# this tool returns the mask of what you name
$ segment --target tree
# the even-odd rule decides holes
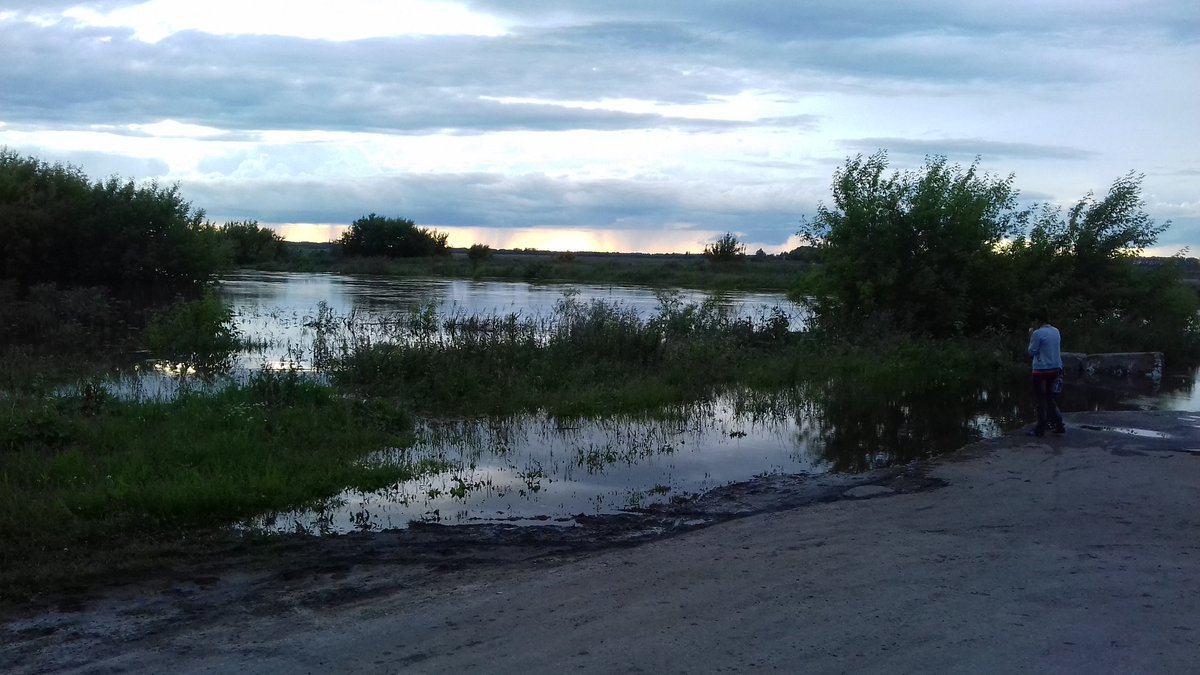
[[[448,234],[416,226],[413,221],[401,218],[388,218],[372,213],[355,221],[338,241],[344,255],[399,257],[420,257],[446,254]]]
[[[887,154],[879,152],[867,158],[852,157],[834,173],[832,207],[821,204],[813,220],[803,220],[799,234],[815,247],[818,264],[805,279],[799,292],[811,309],[811,325],[843,337],[891,331],[939,337],[990,333],[1021,334],[1037,309],[1045,307],[1071,340],[1072,349],[1100,351],[1122,349],[1192,352],[1198,342],[1197,311],[1200,307],[1196,293],[1182,285],[1172,264],[1144,270],[1135,264],[1137,254],[1154,243],[1170,222],[1158,225],[1143,210],[1140,175],[1130,173],[1116,181],[1105,198],[1097,200],[1091,192],[1066,211],[1047,205],[1018,208],[1012,175],[1002,178],[978,172],[978,160],[968,167],[948,164],[944,157],[929,157],[920,170],[887,173]]]
[[[1056,321],[1066,325],[1074,333],[1085,336],[1091,348],[1102,349],[1117,343],[1123,348],[1163,350],[1178,353],[1192,349],[1187,343],[1196,335],[1197,294],[1183,286],[1175,263],[1144,269],[1137,264],[1138,255],[1170,227],[1170,221],[1157,224],[1145,211],[1141,191],[1142,175],[1131,172],[1117,179],[1102,200],[1090,192],[1065,211],[1046,205],[1038,211],[1027,238],[1018,238],[1009,249],[1029,290],[1024,295],[1029,306],[1051,307]]]
[[[819,267],[808,277],[807,289],[815,323],[832,330],[854,332],[868,327],[940,335],[978,332],[1005,324],[1010,274],[1004,269],[1005,261],[997,252],[1004,242],[1020,233],[1028,214],[1017,209],[1012,175],[1002,178],[978,172],[978,160],[967,167],[948,163],[944,157],[928,157],[922,169],[888,173],[887,153],[880,151],[867,158],[851,157],[835,173],[832,187],[834,206],[819,205],[815,218],[803,221],[799,234],[816,248]]]
[[[255,220],[229,222],[219,227],[218,231],[230,250],[233,263],[239,265],[267,262],[283,257],[285,253],[283,237],[269,228],[261,226]]]
[[[490,245],[477,243],[469,247],[467,254],[468,259],[474,267],[491,258],[493,252]]]
[[[715,242],[705,246],[704,251],[705,257],[714,262],[729,262],[744,258],[746,248],[733,233],[727,232]]]
[[[229,262],[216,229],[180,195],[178,186],[163,187],[153,182],[140,184],[114,177],[93,183],[80,168],[22,157],[0,148],[0,276],[26,287],[40,283],[53,283],[67,286],[154,287],[162,290],[204,282]]]

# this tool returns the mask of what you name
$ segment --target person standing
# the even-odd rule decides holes
[[[1052,426],[1056,434],[1065,433],[1065,426],[1056,401],[1055,388],[1063,373],[1063,364],[1061,356],[1061,336],[1059,330],[1049,323],[1048,314],[1045,310],[1039,310],[1035,327],[1031,328],[1028,352],[1032,359],[1032,377],[1037,413],[1037,424],[1031,434],[1037,436],[1043,436],[1047,428]]]

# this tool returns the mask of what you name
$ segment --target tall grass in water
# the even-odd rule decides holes
[[[549,316],[527,317],[516,314],[481,316],[440,316],[430,307],[396,317],[382,331],[376,326],[372,338],[351,326],[335,339],[318,338],[327,359],[323,363],[340,385],[356,388],[371,395],[399,399],[418,412],[439,414],[504,413],[539,409],[558,415],[639,411],[705,396],[714,386],[734,381],[749,363],[768,357],[789,339],[788,318],[781,312],[758,319],[733,317],[713,301],[699,305],[683,304],[675,294],[662,295],[657,313],[643,320],[632,308],[601,301],[583,302],[567,293]]]

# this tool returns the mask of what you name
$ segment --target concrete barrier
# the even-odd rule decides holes
[[[1145,378],[1158,383],[1162,378],[1164,358],[1162,352],[1140,352],[1085,354],[1064,352],[1062,356],[1066,378],[1080,378],[1094,379],[1109,378],[1118,379],[1137,378]]]

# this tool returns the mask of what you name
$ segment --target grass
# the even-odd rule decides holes
[[[85,568],[87,561],[142,539],[176,538],[189,531],[217,528],[265,513],[306,506],[334,496],[349,486],[369,491],[443,467],[417,458],[386,464],[363,462],[372,451],[409,445],[410,417],[385,402],[362,402],[339,396],[332,389],[288,374],[262,373],[244,386],[232,387],[212,396],[187,395],[170,402],[131,402],[114,400],[96,386],[71,397],[5,399],[0,414],[0,539],[6,543],[0,555],[0,589],[11,590],[29,581]]]
[[[809,267],[809,263],[778,256],[748,257],[739,261],[715,263],[700,255],[676,254],[560,253],[542,251],[497,251],[483,261],[470,261],[465,251],[458,250],[444,256],[420,258],[341,258],[322,248],[313,247],[309,250],[292,245],[294,251],[287,259],[258,267],[277,271],[330,272],[407,277],[444,277],[495,280],[638,285],[659,288],[692,288],[696,289],[786,291],[795,286],[797,280]]]
[[[705,398],[715,386],[732,383],[758,363],[796,358],[784,345],[790,340],[787,319],[781,313],[756,320],[730,316],[714,303],[683,306],[674,295],[665,295],[657,315],[643,320],[633,310],[605,302],[582,303],[567,295],[549,317],[528,318],[515,315],[483,317],[437,316],[431,308],[396,318],[386,342],[356,342],[348,337],[324,339],[332,356],[326,365],[339,385],[366,396],[396,396],[417,414],[498,415],[540,411],[564,417],[647,411],[670,404]]]

